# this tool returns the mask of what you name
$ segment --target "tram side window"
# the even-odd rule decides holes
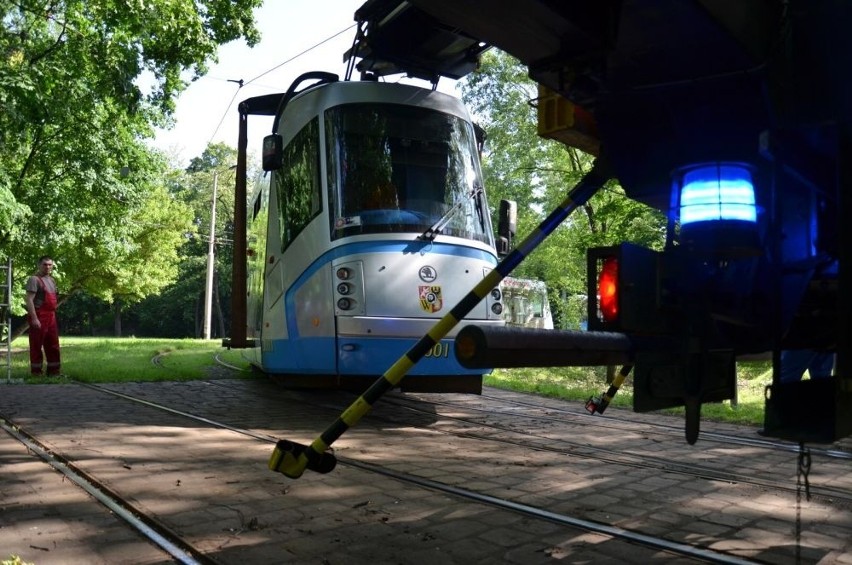
[[[262,332],[263,310],[263,287],[265,278],[268,206],[268,189],[263,189],[260,193],[256,194],[253,200],[252,212],[247,221],[247,306],[247,338],[260,338]]]
[[[319,157],[318,119],[314,119],[303,128],[284,149],[283,164],[275,176],[275,187],[279,205],[278,216],[283,252],[313,218],[322,211]]]

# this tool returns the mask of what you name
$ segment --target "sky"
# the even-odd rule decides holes
[[[335,73],[344,78],[346,66],[342,56],[351,46],[355,36],[354,13],[366,0],[265,0],[264,5],[255,12],[256,24],[261,34],[261,41],[252,49],[243,41],[234,41],[219,48],[219,63],[211,63],[207,74],[194,82],[179,96],[174,117],[176,124],[170,131],[159,130],[151,144],[176,158],[180,166],[186,166],[192,158],[200,156],[210,142],[221,142],[236,148],[238,135],[238,106],[241,101],[251,97],[285,91],[300,74],[310,71],[323,71]],[[248,116],[248,153],[259,155],[262,138],[271,131],[272,118],[258,116]],[[455,82],[443,78],[439,84],[439,91],[454,92]],[[242,88],[234,81],[244,80]]]

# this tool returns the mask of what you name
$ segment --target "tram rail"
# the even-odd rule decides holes
[[[683,492],[681,485],[694,485],[696,493],[712,489],[726,499],[756,499],[766,493],[793,504],[792,483],[780,474],[755,478],[753,468],[695,466],[686,461],[670,461],[658,455],[669,450],[661,445],[656,456],[643,452],[627,453],[604,444],[595,445],[594,436],[612,439],[619,435],[643,434],[653,436],[649,443],[667,442],[687,450],[664,426],[612,421],[613,415],[598,417],[560,411],[554,399],[542,399],[540,404],[494,390],[481,396],[389,394],[368,415],[362,428],[334,452],[343,469],[332,473],[335,481],[351,482],[354,469],[408,484],[407,489],[427,488],[439,496],[462,497],[471,504],[484,504],[528,519],[579,529],[598,540],[618,540],[593,543],[643,545],[644,549],[706,562],[745,562],[754,556],[747,551],[719,552],[712,546],[723,542],[714,536],[704,536],[700,544],[685,543],[685,538],[647,528],[654,515],[678,499],[661,490],[659,498],[632,518],[620,508],[594,507],[600,503],[560,497],[548,480],[537,493],[531,484],[506,496],[498,489],[473,485],[488,485],[488,475],[509,477],[507,485],[543,472],[567,486],[578,480],[585,485],[579,492],[613,488],[607,477],[629,477],[635,482],[656,481],[673,485],[673,492]],[[275,441],[285,420],[271,427],[270,414],[297,409],[311,415],[309,420],[295,420],[296,426],[287,429],[306,436],[318,421],[329,419],[352,399],[347,392],[290,391],[265,380],[223,379],[163,384],[162,392],[151,395],[147,384],[107,385],[67,384],[143,407],[132,420],[153,418],[144,414],[149,409],[175,417],[152,416],[169,427],[187,417],[204,426],[187,426],[205,435],[204,428],[215,427],[267,445]],[[821,485],[817,476],[812,483],[812,503],[840,516],[850,511],[852,502],[840,483]],[[455,476],[422,472],[422,453],[413,457],[422,441],[452,448],[432,454],[435,465],[466,470]],[[784,457],[783,448],[719,443],[728,457],[740,449],[760,459],[775,451],[775,458]],[[249,524],[250,506],[230,505],[228,510],[239,514],[238,524]],[[586,441],[564,442],[578,423],[589,434]],[[376,439],[404,448],[386,459]],[[320,489],[325,479],[316,478],[298,488]],[[698,452],[711,447],[704,441],[700,449],[688,448]],[[366,484],[383,484],[367,478]],[[846,462],[840,457],[828,461]]]
[[[744,564],[752,561],[694,546],[673,542],[661,537],[647,535],[637,532],[538,508],[506,499],[482,494],[472,490],[427,479],[408,473],[400,472],[384,466],[373,464],[347,457],[337,457],[340,464],[360,469],[372,473],[388,477],[443,493],[457,496],[527,516],[585,530],[597,534],[662,550],[677,555],[694,558],[709,563]],[[275,444],[278,439],[272,436],[237,427],[192,413],[174,409],[158,403],[87,383],[87,387],[153,408],[186,417],[200,422],[231,431],[250,438]],[[222,386],[221,382],[211,381],[215,385]]]

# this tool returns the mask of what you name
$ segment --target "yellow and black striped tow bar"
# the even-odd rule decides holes
[[[602,187],[609,178],[600,158],[595,161],[594,166],[570,192],[563,202],[532,232],[490,272],[416,343],[342,413],[340,417],[308,446],[287,440],[279,440],[268,462],[269,469],[282,473],[289,478],[299,478],[306,469],[321,473],[328,473],[336,467],[336,458],[328,450],[332,443],[370,411],[375,402],[386,392],[399,384],[408,371],[453,329],[459,322],[563,221]]]

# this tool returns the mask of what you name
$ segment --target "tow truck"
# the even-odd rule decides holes
[[[597,175],[618,180],[628,197],[662,211],[669,218],[665,247],[659,252],[627,243],[588,250],[588,331],[547,330],[547,337],[511,328],[480,332],[456,348],[462,362],[492,366],[621,364],[634,375],[634,408],[637,412],[684,405],[688,443],[698,438],[701,404],[736,398],[736,360],[748,355],[769,354],[773,359],[773,381],[766,389],[765,434],[800,442],[832,442],[852,433],[852,295],[849,250],[852,204],[852,114],[852,2],[818,0],[369,0],[355,13],[359,34],[348,56],[357,56],[359,72],[378,77],[402,73],[436,83],[443,76],[457,79],[475,71],[479,56],[495,46],[520,60],[540,89],[539,134],[595,155]],[[782,383],[778,377],[782,350],[811,349],[836,355],[834,378]]]

